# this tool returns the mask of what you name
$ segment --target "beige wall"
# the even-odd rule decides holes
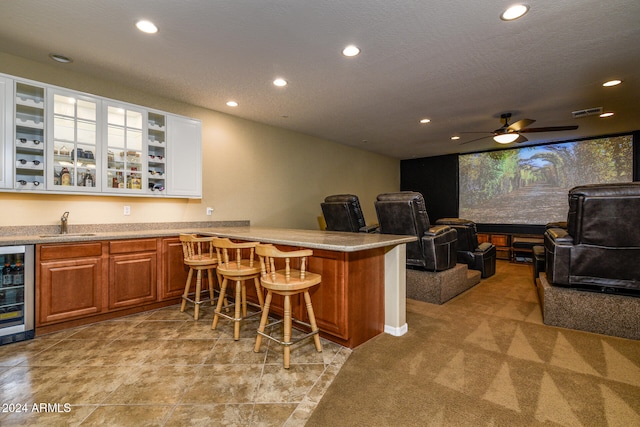
[[[0,226],[57,224],[63,211],[70,211],[69,224],[145,222],[251,220],[251,225],[311,229],[318,228],[317,217],[321,215],[320,203],[327,194],[351,193],[359,195],[368,225],[377,222],[373,202],[378,193],[399,190],[400,164],[399,160],[375,154],[286,130],[232,117],[225,114],[145,93],[69,71],[63,64],[44,65],[0,52],[0,73],[21,77],[200,119],[203,126],[203,159],[193,159],[203,163],[203,199],[158,199],[104,196],[78,196],[30,194],[0,192]],[[131,216],[123,216],[124,205],[131,206]],[[214,207],[213,216],[206,216],[205,207]]]

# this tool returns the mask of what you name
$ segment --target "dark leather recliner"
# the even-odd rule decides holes
[[[545,231],[546,273],[548,281],[554,285],[607,292],[632,294],[640,296],[640,214],[640,183],[623,183],[621,184],[596,184],[575,187],[569,191],[569,210],[567,220],[567,228],[550,228]]]
[[[477,230],[475,222],[460,218],[440,218],[435,223],[439,225],[448,225],[457,231],[458,244],[457,255],[457,263],[466,264],[469,269],[480,271],[482,278],[486,278],[495,274],[496,262],[496,246],[489,242],[478,244]]]
[[[349,194],[340,194],[336,195],[327,196],[321,206],[326,224],[326,231],[363,232],[373,232],[377,231],[378,225],[366,226],[364,216],[357,196]]]
[[[378,195],[375,204],[376,211],[381,233],[385,234],[408,235],[415,235],[419,239],[415,242],[407,243],[406,248],[407,266],[432,271],[440,271],[452,268],[456,265],[457,239],[457,233],[455,229],[445,225],[430,226],[423,196],[416,192],[399,192],[397,193],[387,193]]]

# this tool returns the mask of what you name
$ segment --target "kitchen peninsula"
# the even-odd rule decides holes
[[[309,263],[309,270],[322,275],[322,283],[311,292],[315,315],[322,335],[326,338],[352,348],[383,332],[398,336],[407,332],[406,313],[406,244],[417,239],[413,236],[402,236],[371,233],[356,233],[253,227],[220,227],[198,231],[202,234],[247,241],[255,241],[277,245],[283,250],[303,248],[313,249],[314,253]]]
[[[327,339],[352,348],[383,332],[398,336],[406,333],[406,243],[414,241],[415,237],[378,234],[331,232],[326,231],[251,227],[242,222],[221,224],[201,223],[102,225],[74,225],[67,235],[55,234],[55,230],[32,227],[28,234],[7,232],[0,236],[0,245],[36,245],[36,306],[38,313],[36,335],[114,317],[121,316],[178,302],[184,286],[181,248],[178,238],[179,233],[193,233],[274,244],[284,250],[308,248],[315,252],[309,263],[309,269],[322,275],[322,283],[313,290],[312,298],[321,333]],[[65,270],[77,274],[81,258],[88,274],[79,281],[66,276]],[[131,274],[138,275],[140,267],[148,272],[145,280],[126,280]],[[92,293],[88,294],[87,283],[93,283]],[[278,313],[276,300],[274,313]]]

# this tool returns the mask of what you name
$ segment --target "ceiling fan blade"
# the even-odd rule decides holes
[[[523,135],[519,134],[518,138],[513,142],[518,143],[522,143],[528,141],[528,139]]]
[[[537,120],[529,119],[522,119],[516,122],[515,122],[507,127],[508,132],[509,131],[519,131],[525,128],[535,122]]]
[[[491,135],[489,135],[478,138],[472,140],[459,143],[459,145],[463,145],[478,141],[489,137],[492,135],[492,133],[490,133]]]
[[[572,126],[563,126],[549,127],[529,128],[518,131],[521,133],[526,132],[524,133],[541,132],[546,132],[565,131],[578,129],[578,125],[574,125]]]
[[[468,134],[466,133],[473,134],[477,134],[482,133],[487,134],[491,134],[494,132],[482,131],[466,131],[468,132],[462,131],[464,132],[458,132],[456,133],[463,134]]]

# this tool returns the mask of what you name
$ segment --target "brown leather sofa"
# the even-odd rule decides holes
[[[445,225],[438,225],[431,227],[427,213],[423,196],[416,192],[400,192],[396,193],[386,193],[378,195],[375,205],[380,230],[382,234],[412,235],[417,236],[419,240],[406,244],[406,250],[407,266],[430,271],[442,271],[455,267],[457,259],[457,231],[449,226]]]
[[[640,296],[640,183],[623,183],[619,184],[598,184],[575,187],[569,191],[569,210],[567,220],[567,228],[548,228],[545,233],[545,268],[548,281],[554,285],[606,292],[628,294]]]

